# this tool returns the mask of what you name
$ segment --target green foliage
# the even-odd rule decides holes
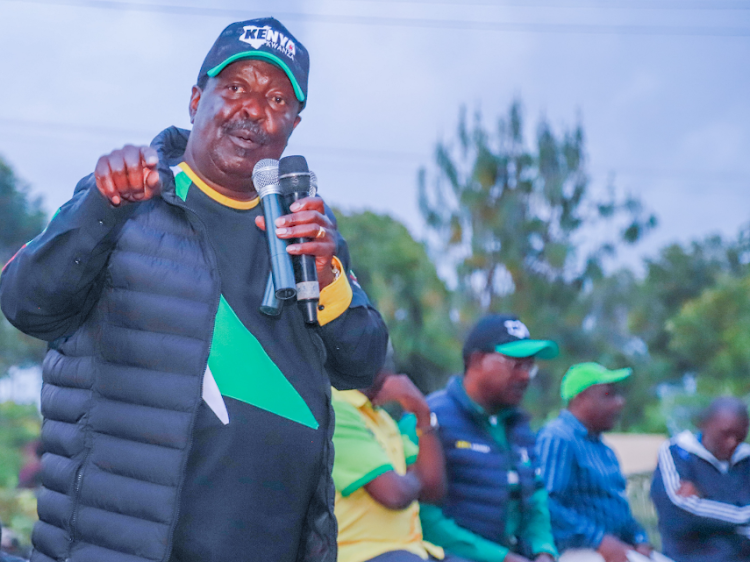
[[[735,240],[725,240],[718,236],[712,236],[683,245],[673,244],[662,249],[656,257],[646,261],[647,271],[646,277],[631,288],[628,322],[630,332],[637,336],[648,351],[637,363],[638,385],[633,385],[642,412],[629,412],[628,427],[648,431],[660,430],[666,425],[673,432],[689,427],[691,417],[713,396],[723,393],[747,392],[726,378],[716,379],[704,371],[709,361],[705,344],[699,341],[701,332],[712,341],[716,335],[710,332],[721,327],[707,303],[713,298],[722,299],[713,293],[718,285],[722,285],[718,292],[731,291],[730,286],[749,274],[748,231],[743,229]],[[747,324],[740,300],[737,308],[725,321],[737,328]],[[696,374],[698,395],[682,388],[684,376]],[[655,403],[655,391],[660,388],[660,404]]]
[[[0,262],[5,263],[20,247],[38,234],[44,227],[46,220],[45,215],[41,208],[41,198],[30,200],[28,186],[19,180],[9,165],[0,156]]]
[[[750,392],[750,295],[750,275],[739,278],[724,276],[713,287],[702,292],[700,296],[685,303],[678,314],[668,322],[667,328],[671,336],[669,347],[688,370],[697,373],[698,390],[704,393],[741,395]]]
[[[719,278],[726,275],[741,276],[748,272],[746,264],[748,255],[747,233],[743,231],[736,241],[727,242],[718,236],[712,236],[685,246],[673,244],[663,249],[655,259],[646,260],[647,274],[637,291],[630,315],[630,328],[643,339],[653,356],[669,356],[669,345],[670,335],[667,330],[667,320],[678,314],[685,303],[700,296],[703,291],[714,286]],[[686,370],[687,365],[679,364],[674,366],[678,374]]]
[[[613,252],[616,243],[632,243],[656,223],[654,216],[645,216],[638,201],[631,198],[619,202],[612,196],[602,199],[595,198],[588,189],[583,131],[580,126],[557,137],[544,119],[539,123],[534,151],[527,148],[522,133],[523,127],[519,102],[511,104],[507,118],[500,120],[496,134],[490,135],[478,113],[470,130],[463,112],[459,122],[457,147],[441,142],[436,149],[437,178],[430,184],[424,171],[420,174],[419,190],[420,206],[427,223],[437,235],[439,252],[446,252],[456,260],[459,290],[476,312],[513,308],[521,314],[538,308],[539,295],[556,305],[568,301],[580,291],[586,281],[602,277],[602,258]],[[617,239],[603,242],[584,252],[575,236],[586,231],[591,232],[604,218],[610,223],[616,219],[624,224]]]
[[[460,368],[460,353],[461,345],[450,317],[450,297],[448,289],[438,276],[434,264],[430,261],[424,246],[414,240],[404,225],[389,216],[370,212],[348,213],[336,211],[339,229],[348,243],[358,281],[377,306],[388,326],[394,347],[398,369],[409,374],[423,391],[430,391],[443,385],[448,375]]]
[[[0,314],[0,376],[5,375],[10,367],[17,365],[25,365],[35,363],[41,363],[44,355],[45,349],[44,343],[28,336],[24,334],[12,327],[2,314]]]
[[[33,525],[37,520],[37,501],[34,491],[29,489],[0,488],[0,519],[3,523],[5,528],[10,528],[18,539],[22,551],[30,548]]]
[[[38,438],[41,430],[41,421],[35,405],[22,405],[11,402],[0,403],[0,488],[14,488],[17,484],[18,473],[24,461],[21,451],[23,446]]]
[[[45,216],[41,208],[41,199],[29,199],[28,187],[20,181],[7,163],[0,156],[0,263],[5,264],[21,246],[33,238],[44,228]],[[9,366],[40,362],[44,352],[44,345],[39,341],[24,335],[13,328],[0,313],[0,376],[6,374]]]

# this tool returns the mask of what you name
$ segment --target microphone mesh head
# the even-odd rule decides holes
[[[252,178],[255,189],[261,198],[270,193],[279,193],[278,182],[278,160],[272,159],[262,159],[253,167]]]
[[[310,183],[309,196],[313,197],[317,195],[317,189],[318,187],[317,178],[316,174],[312,171],[310,171]]]

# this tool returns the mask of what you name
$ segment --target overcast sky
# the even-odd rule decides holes
[[[515,96],[522,100],[531,141],[536,121],[544,114],[558,132],[580,120],[585,130],[593,189],[603,189],[612,174],[619,192],[637,194],[660,218],[660,227],[625,260],[651,254],[669,241],[687,241],[716,231],[732,237],[750,218],[750,0],[414,0],[198,1],[192,0],[0,0],[0,53],[6,83],[0,92],[0,153],[44,200],[49,212],[69,198],[78,179],[92,171],[98,156],[126,143],[146,143],[167,125],[189,126],[187,104],[201,61],[221,30],[234,20],[276,15],[311,52],[309,102],[287,152],[304,154],[318,175],[321,192],[328,202],[349,209],[370,209],[387,212],[403,220],[418,237],[424,232],[416,201],[416,170],[430,165],[436,140],[453,138],[460,106],[481,110],[491,128]]]

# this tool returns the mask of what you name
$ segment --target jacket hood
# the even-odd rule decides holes
[[[697,456],[710,463],[718,470],[724,474],[727,470],[727,465],[718,460],[711,452],[707,450],[692,432],[686,430],[672,439],[672,442],[684,450]],[[750,457],[750,445],[746,443],[741,443],[735,450],[729,462],[728,466],[732,466],[745,459]]]

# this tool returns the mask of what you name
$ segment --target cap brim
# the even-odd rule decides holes
[[[245,59],[262,59],[268,61],[282,69],[288,77],[293,87],[296,97],[301,103],[305,103],[305,95],[297,80],[288,65],[280,58],[272,54],[261,51],[246,51],[234,55],[228,58],[218,65],[207,71],[208,77],[215,77],[228,65],[238,60]]]
[[[619,382],[629,377],[632,373],[632,368],[623,368],[614,370],[607,370],[597,373],[582,385],[578,385],[571,389],[567,377],[569,377],[568,372],[563,378],[561,389],[561,396],[564,401],[569,401],[589,387],[604,384],[611,384]]]
[[[632,373],[632,368],[621,368],[623,369],[610,370],[605,373],[597,384],[607,384],[619,382],[630,376]]]
[[[540,359],[554,359],[559,353],[559,349],[557,344],[550,340],[537,340],[525,339],[506,343],[496,346],[495,351],[504,355],[517,358],[536,357]]]

